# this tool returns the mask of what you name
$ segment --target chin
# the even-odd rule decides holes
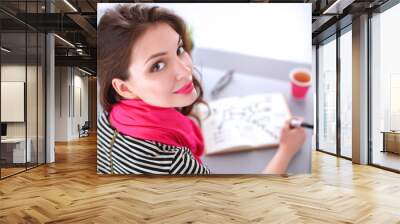
[[[196,91],[194,90],[191,94],[179,96],[183,98],[179,99],[179,105],[176,107],[185,107],[190,105],[194,103],[196,100],[198,96]]]

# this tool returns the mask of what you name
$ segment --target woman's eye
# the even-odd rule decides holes
[[[180,46],[177,51],[178,55],[179,55],[183,54],[185,50],[184,49],[182,46]]]
[[[154,72],[155,72],[159,71],[165,67],[165,63],[161,62],[156,63],[153,67],[152,70]]]

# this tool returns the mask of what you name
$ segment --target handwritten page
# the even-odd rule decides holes
[[[210,116],[206,118],[207,111],[203,106],[199,111],[202,119],[202,128],[206,149],[206,154],[212,154],[256,148],[260,147],[277,146],[279,143],[280,133],[284,123],[290,116],[290,113],[286,101],[282,94],[276,93],[251,95],[243,97],[231,97],[209,102],[210,112]]]

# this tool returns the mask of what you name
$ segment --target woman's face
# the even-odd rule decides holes
[[[128,69],[129,73],[129,79],[124,81],[113,79],[113,86],[122,97],[128,99],[132,99],[139,98],[151,105],[162,107],[183,107],[191,104],[197,99],[197,93],[193,86],[192,77],[192,73],[193,67],[191,59],[188,53],[184,51],[180,35],[166,23],[158,23],[147,29],[136,41],[133,46],[130,65]]]

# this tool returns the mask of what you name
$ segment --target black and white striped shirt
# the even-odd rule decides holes
[[[115,129],[110,125],[107,112],[103,112],[98,119],[97,142],[97,173],[102,174],[187,174],[191,175],[196,174],[209,174],[210,172],[206,166],[199,163],[194,157],[189,148],[172,146],[153,141],[140,139],[125,135],[115,132]],[[112,144],[114,133],[115,135],[114,143]]]

